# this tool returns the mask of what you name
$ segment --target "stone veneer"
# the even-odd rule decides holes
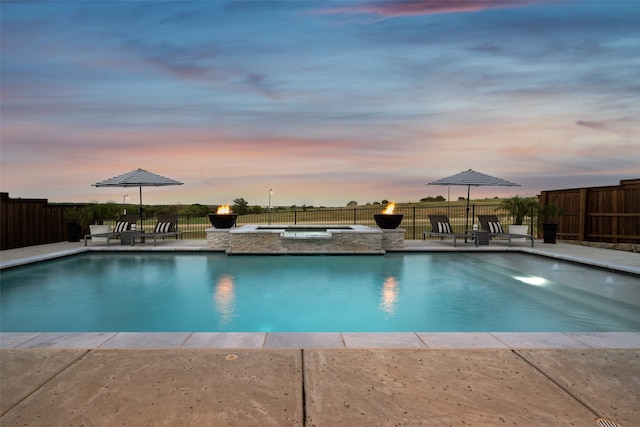
[[[225,251],[229,249],[230,245],[230,229],[225,229],[209,228],[206,229],[207,241],[207,245],[209,249]]]
[[[332,225],[324,226],[315,225],[312,227],[326,227],[328,235],[322,235],[303,237],[282,237],[283,229],[295,226],[282,225],[280,229],[276,224],[268,229],[259,229],[259,225],[248,225],[243,227],[228,229],[220,229],[210,228],[206,230],[208,248],[214,250],[223,250],[230,254],[379,254],[383,254],[385,249],[400,248],[404,247],[404,229],[386,230],[356,225],[351,226],[347,229],[341,228],[331,229]]]
[[[398,228],[394,229],[382,229],[383,233],[382,240],[382,245],[383,249],[399,249],[404,248],[404,241],[405,229]]]

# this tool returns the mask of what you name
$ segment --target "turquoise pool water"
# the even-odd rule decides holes
[[[73,256],[0,272],[0,330],[4,332],[98,332],[141,331],[304,332],[511,331],[570,332],[640,331],[640,279],[535,256],[513,253],[481,253],[388,254],[384,256],[229,256],[221,254],[94,253]]]

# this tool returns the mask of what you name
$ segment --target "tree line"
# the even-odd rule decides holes
[[[159,214],[174,214],[187,215],[193,217],[205,217],[210,213],[215,212],[218,206],[203,205],[197,203],[188,205],[144,205],[144,216],[149,217],[153,217]],[[280,206],[265,207],[257,205],[250,205],[244,198],[240,197],[233,200],[232,211],[240,215],[268,213],[270,208],[273,211],[289,210],[300,209],[304,211],[315,208],[314,206],[306,205],[299,206],[293,205],[288,207]],[[123,205],[117,204],[113,202],[102,204],[97,204],[93,203],[88,205],[101,205],[105,207],[110,206],[114,213],[121,213]],[[420,199],[420,202],[443,202],[447,200],[441,195],[433,197],[431,196]],[[128,213],[138,213],[139,206],[126,204],[125,207]],[[368,202],[363,206],[378,205],[385,205],[390,202],[385,199],[380,201]],[[349,207],[361,206],[357,201],[351,200],[345,205]]]

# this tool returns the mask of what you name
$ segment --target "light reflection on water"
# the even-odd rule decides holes
[[[234,284],[232,276],[224,274],[218,280],[214,294],[214,308],[220,315],[220,321],[223,326],[228,324],[234,316]]]
[[[380,307],[381,305],[382,310],[389,314],[393,315],[394,313],[398,298],[398,282],[396,278],[392,276],[388,276],[384,282],[382,288],[381,302]]]

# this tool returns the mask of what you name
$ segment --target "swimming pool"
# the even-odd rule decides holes
[[[249,256],[229,257],[223,254],[105,253],[87,253],[2,271],[0,290],[0,330],[4,332],[67,332],[162,331],[279,332],[475,332],[479,331],[528,332],[599,332],[640,330],[640,282],[637,278],[530,255],[515,253],[475,253],[387,254],[383,256]]]

